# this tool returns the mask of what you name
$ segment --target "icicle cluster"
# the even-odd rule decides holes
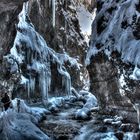
[[[64,62],[62,62],[58,59],[57,54],[55,51],[48,47],[45,41],[40,35],[40,34],[35,31],[34,27],[29,18],[28,13],[28,2],[23,4],[23,9],[19,15],[19,22],[17,26],[17,34],[15,39],[14,44],[11,50],[11,54],[15,57],[19,65],[26,64],[27,66],[27,76],[22,76],[22,79],[24,79],[23,83],[26,83],[28,92],[28,98],[35,93],[36,81],[40,81],[39,82],[40,91],[42,95],[42,100],[44,104],[45,104],[48,99],[48,93],[50,89],[51,81],[51,76],[50,61],[52,61],[56,63],[58,72],[60,73],[65,81],[64,84],[65,82],[66,91],[67,95],[70,95],[71,83],[71,77],[62,64]],[[53,6],[54,4],[55,6],[55,0],[53,0]],[[55,22],[54,20],[54,24],[55,26]]]

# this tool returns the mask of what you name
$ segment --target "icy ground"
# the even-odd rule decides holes
[[[75,112],[83,106],[83,102],[78,101],[72,104],[65,104],[65,106],[61,107],[61,109],[56,112],[52,112],[54,113],[46,116],[46,120],[43,121],[40,125],[41,130],[48,135],[51,139],[56,140],[106,140],[138,140],[138,135],[137,131],[136,124],[131,124],[127,121],[126,121],[120,116],[114,116],[109,113],[104,114],[97,109],[97,108],[91,112],[90,117],[85,120],[81,119],[76,119],[75,116]],[[133,133],[131,132],[129,131],[133,131]]]
[[[67,97],[63,97],[51,98],[47,104],[46,109],[41,105],[34,104],[30,105],[26,105],[25,101],[17,98],[12,101],[13,108],[1,113],[0,118],[0,139],[3,140],[7,139],[10,140],[17,140],[17,138],[20,140],[67,140],[119,140],[139,140],[139,133],[138,124],[134,123],[130,123],[130,121],[125,118],[121,116],[115,116],[114,110],[103,111],[99,110],[98,103],[97,105],[97,100],[94,95],[86,91],[81,91],[78,93],[74,93],[73,92],[74,96]]]
[[[6,111],[2,112],[0,115],[0,126],[1,130],[0,133],[0,137],[3,140],[7,139],[10,140],[12,136],[12,140],[18,140],[16,139],[23,140],[32,140],[30,139],[37,140],[49,140],[48,133],[46,133],[46,134],[38,128],[39,123],[43,120],[49,117],[51,121],[53,117],[54,118],[55,118],[55,114],[59,114],[61,119],[64,119],[65,117],[73,115],[75,121],[79,119],[84,120],[88,120],[91,116],[91,111],[97,107],[97,100],[94,95],[90,93],[85,91],[81,91],[80,94],[76,93],[77,92],[73,90],[73,92],[74,96],[66,97],[61,97],[53,98],[49,99],[47,104],[46,109],[40,106],[41,107],[34,107],[40,105],[35,105],[30,106],[25,103],[25,101],[18,98],[12,100],[12,108],[10,108]]]

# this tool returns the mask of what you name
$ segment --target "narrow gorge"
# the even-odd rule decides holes
[[[140,109],[139,94],[140,66],[139,61],[140,57],[139,44],[139,30],[140,0],[59,0],[5,0],[1,0],[0,3],[0,56],[1,71],[0,80],[1,111],[0,112],[0,140],[140,140]]]

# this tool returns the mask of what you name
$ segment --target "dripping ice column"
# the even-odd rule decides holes
[[[55,9],[56,11],[55,6],[55,0],[52,0],[52,15],[53,21],[52,22],[54,28],[55,26]]]
[[[27,86],[28,98],[30,102],[31,94],[33,95],[35,91],[35,78],[30,75],[29,78],[28,83],[27,81]]]
[[[48,72],[44,69],[42,69],[40,73],[39,80],[39,84],[42,97],[42,101],[45,106],[48,100],[48,86],[49,82],[48,84],[49,79],[47,73]]]
[[[49,8],[51,8],[51,1],[53,0],[49,0]]]
[[[63,65],[59,65],[58,67],[57,65],[58,72],[64,76],[66,81],[65,83],[67,84],[65,86],[66,92],[68,96],[69,97],[71,93],[71,78],[69,74],[62,66]]]
[[[137,117],[139,128],[140,130],[140,106],[137,102],[136,104],[133,104],[133,106],[137,113]]]

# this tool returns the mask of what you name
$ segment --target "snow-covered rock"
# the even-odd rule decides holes
[[[4,139],[11,140],[9,139],[15,140],[19,139],[20,140],[26,140],[30,139],[39,140],[49,140],[49,137],[45,134],[35,125],[33,120],[35,119],[34,117],[26,113],[18,113],[14,111],[11,109],[7,110],[9,111],[3,112],[1,113],[0,118],[0,129],[1,127],[0,138],[2,140],[6,140]]]
[[[98,106],[98,102],[95,96],[91,93],[87,91],[82,90],[82,91],[79,92],[79,94],[83,96],[84,97],[82,97],[85,103],[83,106],[83,108],[79,109],[75,114],[75,118],[78,119],[84,119],[82,120],[90,118],[91,113],[92,109],[93,108]]]
[[[38,125],[39,121],[40,121],[50,112],[46,110],[47,109],[36,107],[30,107],[25,104],[24,100],[18,99],[19,98],[12,100],[12,108],[10,108],[6,111],[2,112],[0,115],[0,128],[1,126],[0,138],[3,140],[7,139],[8,140],[12,139],[13,140],[21,139],[22,140],[32,139],[39,140],[49,140],[49,137],[40,130],[36,125]]]

